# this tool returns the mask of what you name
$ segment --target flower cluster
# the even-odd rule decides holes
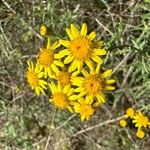
[[[120,120],[119,124],[121,125],[119,126],[125,127],[127,126],[127,122],[126,119],[131,119],[133,124],[134,124],[137,129],[136,136],[140,138],[143,138],[145,134],[143,130],[145,129],[143,128],[147,128],[150,124],[150,122],[149,118],[144,115],[141,111],[135,112],[136,111],[132,108],[128,108],[126,111],[125,118],[121,120]]]
[[[81,117],[82,121],[89,118],[97,109],[97,107],[101,106],[106,100],[105,95],[106,91],[116,89],[113,85],[116,81],[113,79],[108,79],[112,73],[111,68],[105,71],[101,71],[101,67],[103,63],[102,56],[106,54],[103,41],[94,40],[96,36],[95,30],[89,34],[88,33],[86,22],[82,26],[80,32],[74,24],[70,24],[70,28],[66,28],[67,35],[69,36],[69,40],[64,40],[62,39],[52,44],[50,35],[48,33],[48,28],[43,24],[40,29],[40,33],[43,37],[47,38],[47,46],[40,49],[35,67],[32,61],[28,61],[28,69],[26,73],[26,77],[31,89],[33,89],[37,95],[44,94],[49,87],[51,94],[50,99],[50,103],[54,104],[57,108],[62,109],[67,109],[72,112],[78,113]]]

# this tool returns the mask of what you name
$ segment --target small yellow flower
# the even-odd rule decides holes
[[[48,27],[47,29],[46,25],[42,25],[40,28],[40,33],[42,36],[46,36],[48,31]]]
[[[69,72],[71,72],[77,69],[80,71],[85,63],[85,64],[89,65],[93,62],[92,61],[102,64],[103,62],[100,56],[102,56],[106,54],[106,51],[103,47],[102,49],[103,42],[94,42],[93,39],[95,38],[96,34],[94,31],[87,35],[87,25],[84,23],[82,26],[80,33],[74,24],[71,24],[70,29],[66,28],[66,31],[70,39],[70,41],[64,40],[60,40],[60,44],[61,44],[67,48],[63,50],[57,55],[57,58],[62,58],[66,56],[68,56],[64,59],[64,63],[67,64],[71,63],[71,65],[69,67]]]
[[[42,89],[46,89],[46,87],[47,84],[44,80],[40,79],[44,76],[44,72],[42,72],[42,67],[40,67],[37,63],[35,67],[34,68],[33,62],[29,62],[29,61],[27,62],[28,66],[28,71],[26,73],[27,82],[28,82],[31,88],[31,89],[35,90],[36,94],[39,95],[40,95],[40,92],[44,94],[45,94],[44,90]]]
[[[79,98],[86,95],[96,97],[99,103],[104,103],[105,101],[105,99],[104,92],[108,90],[114,90],[115,88],[115,87],[111,85],[116,82],[115,81],[114,79],[109,79],[107,80],[106,78],[111,75],[112,71],[113,70],[108,70],[101,74],[100,73],[100,65],[99,63],[94,71],[94,69],[89,72],[87,70],[83,69],[82,70],[83,77],[79,76],[72,78],[72,84],[78,87],[73,91],[79,93],[78,98]]]
[[[127,109],[126,112],[125,118],[129,118],[127,117],[133,118],[134,114],[135,114],[134,109],[130,107],[130,108]]]
[[[52,93],[52,98],[51,96],[50,102],[54,103],[54,105],[58,108],[63,109],[67,108],[69,111],[73,112],[73,110],[71,106],[72,105],[72,101],[70,101],[70,96],[72,95],[73,91],[73,90],[70,85],[67,85],[64,87],[63,88],[59,82],[58,85],[55,85],[54,81],[53,83],[52,81],[49,85],[50,88]]]
[[[144,131],[143,131],[140,129],[138,129],[136,135],[138,138],[143,138],[145,135]]]
[[[53,78],[54,74],[54,73],[58,73],[59,72],[59,68],[57,67],[62,67],[65,65],[59,60],[55,59],[55,55],[56,55],[55,49],[59,47],[60,46],[58,42],[56,42],[52,45],[51,46],[50,37],[48,37],[48,39],[47,48],[41,48],[40,51],[38,58],[38,63],[43,69],[44,67],[44,72],[45,74],[44,75],[46,79],[47,75],[51,78]]]
[[[67,71],[60,71],[57,77],[57,79],[63,87],[67,85],[71,84],[71,73],[70,73]]]
[[[135,123],[135,127],[138,127],[140,130],[141,127],[145,127],[146,128],[149,124],[150,126],[150,122],[148,118],[149,117],[144,116],[141,112],[137,112],[139,113],[135,114],[135,116],[133,116],[133,121],[131,122]]]
[[[119,121],[120,126],[122,127],[126,127],[127,126],[127,122],[123,119]]]
[[[92,107],[93,99],[92,97],[87,97],[84,99],[85,98],[81,98],[77,101],[79,102],[74,102],[74,108],[75,112],[79,113],[81,117],[81,119],[82,121],[86,119],[88,120],[91,115],[93,115],[94,111],[94,108]]]

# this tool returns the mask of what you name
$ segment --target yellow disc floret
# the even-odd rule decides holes
[[[54,58],[54,51],[52,50],[47,49],[43,48],[42,48],[40,53],[39,56],[39,63],[45,67],[49,67],[52,63]]]
[[[128,118],[128,117],[133,118],[134,114],[135,113],[133,108],[129,107],[131,108],[129,108],[126,110],[126,114],[125,117]]]
[[[63,109],[67,107],[68,105],[68,100],[66,95],[62,93],[58,93],[54,94],[52,98],[53,98],[54,105],[59,108]]]
[[[119,121],[120,126],[122,127],[126,127],[127,126],[127,122],[123,119]]]
[[[46,36],[48,31],[47,27],[45,26],[47,25],[42,25],[40,28],[40,33],[42,36]]]
[[[57,78],[59,82],[60,80],[60,83],[63,87],[71,83],[70,78],[71,80],[71,73],[70,73],[66,71],[63,71],[59,72],[59,73]]]
[[[139,138],[143,138],[145,135],[144,131],[140,130],[138,130],[136,134],[137,137]]]
[[[91,75],[85,79],[84,83],[84,87],[88,94],[91,95],[96,95],[100,92],[98,91],[101,91],[103,90],[103,86],[104,86],[102,81],[97,74],[93,74],[95,75]]]
[[[81,37],[77,38],[71,41],[70,44],[70,48],[71,52],[74,57],[75,58],[83,61],[84,60],[88,59],[90,57],[92,50],[92,44],[90,40],[85,37]]]

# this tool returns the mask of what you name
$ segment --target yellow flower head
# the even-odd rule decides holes
[[[40,33],[42,36],[46,36],[48,31],[48,27],[47,29],[46,25],[42,25],[40,28]]]
[[[134,109],[130,107],[130,108],[127,109],[126,112],[125,118],[129,118],[127,117],[133,118],[134,114],[135,114]]]
[[[140,130],[141,127],[145,127],[146,128],[149,124],[150,126],[150,123],[148,117],[145,116],[140,112],[138,113],[134,116],[133,117],[133,123],[135,123],[135,127],[138,127]]]
[[[140,129],[138,129],[136,135],[138,138],[143,138],[145,135],[144,131],[143,131]]]
[[[104,93],[106,90],[113,90],[116,88],[110,84],[112,84],[116,81],[112,79],[107,80],[106,78],[111,75],[112,71],[113,70],[108,70],[101,74],[99,73],[100,69],[100,64],[98,64],[96,68],[97,69],[93,69],[88,72],[87,70],[83,69],[82,70],[83,77],[77,76],[72,79],[73,86],[74,85],[78,87],[73,91],[80,93],[79,94],[79,98],[86,95],[96,97],[99,103],[103,103],[105,102],[105,98]]]
[[[120,126],[122,127],[126,127],[127,126],[127,122],[123,119],[119,121]]]
[[[28,82],[31,88],[31,89],[35,90],[36,94],[39,95],[40,95],[40,92],[44,94],[45,94],[44,90],[42,89],[46,89],[46,86],[47,84],[44,80],[40,79],[44,76],[44,72],[42,72],[42,67],[40,67],[37,63],[35,67],[34,68],[33,62],[29,62],[28,60],[27,65],[28,63],[28,69],[26,73],[27,82]]]
[[[60,46],[59,43],[56,42],[52,45],[51,46],[50,37],[48,37],[48,39],[47,48],[41,48],[40,51],[38,58],[38,63],[43,69],[44,67],[44,72],[45,74],[44,75],[46,79],[47,75],[51,78],[52,78],[54,73],[58,73],[59,71],[58,67],[63,67],[64,65],[60,60],[56,60],[55,57],[56,53],[55,55],[55,49],[59,47]]]
[[[75,112],[79,113],[81,117],[81,119],[82,121],[86,119],[88,120],[91,115],[93,115],[94,111],[94,110],[93,106],[92,108],[93,98],[88,96],[88,98],[87,96],[84,100],[84,98],[81,98],[77,101],[79,102],[74,102],[74,108]]]
[[[52,99],[51,97],[50,102],[54,103],[54,105],[58,108],[63,109],[67,108],[68,110],[72,112],[73,111],[71,105],[72,105],[72,101],[70,101],[70,96],[72,95],[73,91],[73,90],[70,85],[67,85],[64,87],[63,88],[59,82],[58,85],[55,85],[54,81],[53,83],[52,81],[49,85],[50,88],[52,93]]]
[[[94,31],[87,35],[87,25],[84,23],[82,26],[80,33],[74,24],[71,24],[70,29],[66,28],[66,31],[70,39],[70,41],[64,40],[60,40],[60,44],[61,44],[67,48],[63,50],[57,55],[57,58],[62,58],[66,56],[68,56],[64,59],[64,63],[67,64],[71,63],[71,65],[69,67],[69,72],[73,71],[76,69],[81,70],[81,67],[82,69],[84,63],[87,64],[87,65],[92,63],[92,61],[102,64],[103,62],[101,58],[99,57],[106,54],[106,50],[102,48],[103,42],[99,42],[99,45],[98,42],[93,42],[94,37],[95,39],[96,34]]]

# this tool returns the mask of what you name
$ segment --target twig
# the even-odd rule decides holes
[[[114,69],[112,73],[112,75],[118,70],[129,57],[131,53],[130,51],[124,58]]]
[[[92,130],[97,128],[108,124],[113,123],[120,120],[120,119],[124,118],[124,114],[123,116],[117,117],[117,118],[105,121],[93,126],[87,128],[79,131],[72,135],[71,137],[75,137],[84,133]],[[55,144],[58,145],[64,141],[68,140],[71,138],[69,137],[63,139],[57,143]]]
[[[16,14],[16,11],[13,9],[11,7],[5,0],[2,0],[2,1],[9,10],[15,14]]]
[[[74,114],[68,118],[64,123],[57,127],[54,131],[55,132],[64,126],[77,115],[75,114]]]
[[[107,31],[112,35],[114,34],[105,26],[97,19],[95,19],[96,22]]]

